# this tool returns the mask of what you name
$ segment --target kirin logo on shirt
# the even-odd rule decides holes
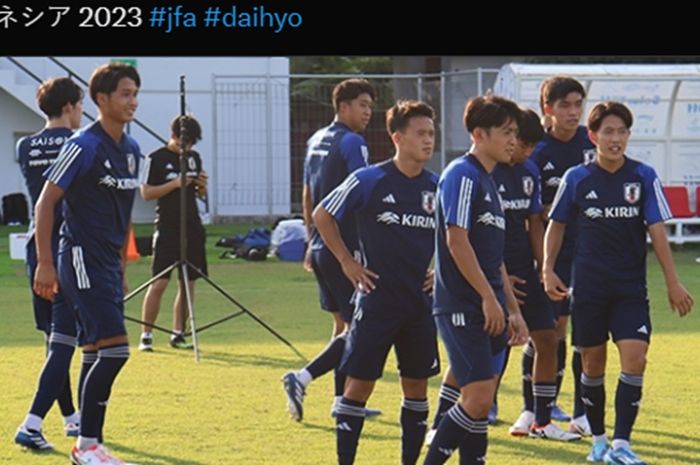
[[[530,176],[526,176],[522,178],[522,185],[524,193],[528,196],[532,196],[534,189],[534,181],[532,177]]]
[[[594,162],[596,154],[596,149],[595,148],[593,149],[589,149],[583,150],[582,155],[583,153],[583,164],[589,164],[593,162]]]
[[[640,198],[641,194],[641,184],[637,182],[632,183],[626,183],[623,185],[624,193],[624,198],[628,203],[633,204],[638,202]]]
[[[133,153],[129,153],[127,154],[126,154],[128,170],[130,174],[134,175],[136,170],[136,164],[135,157]]]
[[[435,213],[435,192],[431,191],[422,191],[421,195],[422,197],[422,209],[427,213],[431,215]]]

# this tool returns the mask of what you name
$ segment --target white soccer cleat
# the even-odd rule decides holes
[[[75,465],[127,465],[123,461],[112,455],[110,451],[100,444],[96,444],[86,449],[80,449],[75,446],[72,448],[70,455],[71,462]]]
[[[513,436],[526,436],[529,434],[530,430],[534,423],[535,419],[534,413],[530,411],[524,410],[517,419],[514,423],[509,429],[509,434]]]
[[[543,427],[533,425],[529,433],[529,436],[535,438],[540,438],[566,442],[580,440],[581,436],[580,434],[568,432],[563,430],[557,425],[551,422]]]
[[[590,425],[585,414],[578,417],[572,419],[569,425],[569,432],[576,433],[582,436],[592,436]]]

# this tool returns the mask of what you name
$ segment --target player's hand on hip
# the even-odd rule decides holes
[[[673,311],[677,311],[680,317],[682,317],[689,313],[692,309],[694,302],[693,298],[679,281],[668,286],[668,296],[669,302]]]
[[[433,269],[428,269],[430,270],[427,270],[422,290],[432,296],[432,292],[434,284],[434,280],[435,272]]]
[[[509,323],[509,339],[508,344],[512,346],[515,345],[522,345],[526,343],[529,337],[529,331],[520,311],[519,313],[510,314],[508,319]]]
[[[525,301],[523,300],[527,297],[527,293],[521,290],[514,285],[519,284],[526,284],[526,280],[514,275],[509,275],[508,277],[510,281],[513,292],[517,302],[520,305],[524,305]]]
[[[59,285],[55,268],[52,263],[45,263],[47,264],[38,263],[34,276],[33,288],[34,292],[45,300],[52,301],[54,297],[59,291]]]
[[[550,299],[554,301],[560,301],[564,299],[568,296],[568,288],[561,280],[555,272],[551,271],[543,271],[543,282],[545,290]]]
[[[353,259],[344,261],[341,265],[343,272],[352,283],[356,290],[361,292],[368,293],[375,289],[376,286],[374,280],[380,278],[377,274],[370,270],[364,267],[359,263]]]
[[[488,298],[482,300],[482,313],[483,311],[485,321],[484,326],[484,331],[491,336],[496,336],[502,333],[505,328],[505,316],[501,305],[494,295]]]

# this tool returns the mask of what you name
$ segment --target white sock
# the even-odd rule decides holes
[[[146,331],[141,333],[141,338],[151,338],[152,336],[152,332],[151,332]]]
[[[613,449],[618,449],[624,447],[628,449],[630,448],[630,444],[628,440],[618,439],[613,439],[612,444]]]
[[[80,436],[79,437],[77,443],[78,450],[79,449],[83,450],[87,449],[92,446],[98,444],[98,439],[96,438],[91,438]]]
[[[341,401],[343,396],[335,396],[334,399],[334,407],[336,407],[340,405]]]
[[[305,369],[303,369],[298,372],[297,373],[297,378],[300,383],[305,387],[307,387],[313,379],[312,375]]]
[[[594,443],[601,442],[606,442],[607,444],[607,435],[605,434],[601,434],[603,435],[593,435],[592,438]]]
[[[26,417],[24,421],[23,425],[25,429],[39,431],[41,430],[43,419],[36,415],[29,413]]]
[[[70,423],[79,424],[80,422],[80,413],[76,411],[72,414],[68,416],[64,417],[64,425],[66,425]]]

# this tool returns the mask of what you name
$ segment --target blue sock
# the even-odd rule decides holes
[[[556,384],[551,382],[545,383],[534,383],[533,388],[533,393],[535,404],[535,425],[543,427],[550,423],[551,419],[551,405],[554,399],[556,392]]]
[[[566,362],[567,348],[566,339],[559,340],[557,351],[557,363],[556,384],[556,388],[555,403],[560,392],[563,378],[565,372]]]
[[[337,397],[343,396],[344,392],[347,375],[336,368],[334,372],[334,395]]]
[[[605,413],[605,393],[604,376],[598,377],[589,377],[584,373],[581,378],[582,399],[585,406],[585,412],[590,425],[592,434],[596,436],[604,435],[605,431],[604,421]]]
[[[582,366],[581,355],[578,347],[574,347],[574,351],[572,359],[572,370],[574,378],[574,405],[573,418],[579,417],[585,414],[585,408],[581,398],[582,394],[581,389],[581,382],[580,382],[582,371]]]
[[[67,374],[63,387],[60,391],[56,399],[60,409],[62,416],[67,417],[75,413],[75,405],[73,402],[71,385],[69,372]]]
[[[637,416],[642,395],[643,375],[632,375],[621,372],[617,387],[615,405],[616,414],[615,427],[613,439],[621,439],[629,441],[631,435],[631,431]]]
[[[483,419],[478,421],[471,419],[467,413],[463,410],[460,404],[455,404],[444,416],[440,423],[423,465],[442,465],[450,458],[453,453],[462,443],[466,435],[473,432],[480,434],[485,433],[487,426],[487,420]]]
[[[345,333],[332,339],[322,352],[318,354],[316,358],[309,363],[305,368],[312,376],[315,379],[325,374],[338,367],[344,352],[345,344]],[[342,395],[342,392],[338,395]]]
[[[522,362],[521,366],[522,372],[522,387],[524,403],[524,410],[534,412],[534,401],[532,376],[534,361],[535,349],[532,341],[529,340],[523,351]]]
[[[438,399],[438,404],[433,422],[431,428],[436,430],[438,427],[440,422],[448,410],[454,406],[458,402],[460,394],[459,388],[443,383],[441,386]]]
[[[101,348],[98,352],[98,358],[90,370],[84,382],[81,410],[81,426],[80,437],[100,439],[105,410],[111,391],[112,386],[117,376],[129,357],[129,350],[128,345],[124,344]]]
[[[403,398],[400,419],[402,434],[402,465],[413,465],[417,462],[426,432],[429,406],[427,398],[419,399]]]
[[[468,431],[459,446],[460,455],[459,460],[459,465],[483,465],[486,461],[486,455],[488,443],[487,432],[486,426],[488,422],[486,418],[474,422],[476,425],[483,424],[483,428],[479,427],[474,427]]]
[[[90,370],[94,364],[97,360],[97,351],[90,351],[88,352],[83,352],[82,357],[81,370],[79,375],[78,390],[78,404],[82,411],[82,399],[84,383],[87,376]]]
[[[355,459],[360,435],[363,427],[365,416],[365,402],[358,402],[343,397],[338,405],[336,419],[337,453],[339,465],[352,465]]]
[[[69,372],[71,359],[75,349],[76,341],[74,337],[53,333],[50,337],[48,354],[44,366],[40,375],[37,388],[32,405],[30,409],[30,413],[40,417],[44,418],[53,403],[65,387],[66,381]]]

